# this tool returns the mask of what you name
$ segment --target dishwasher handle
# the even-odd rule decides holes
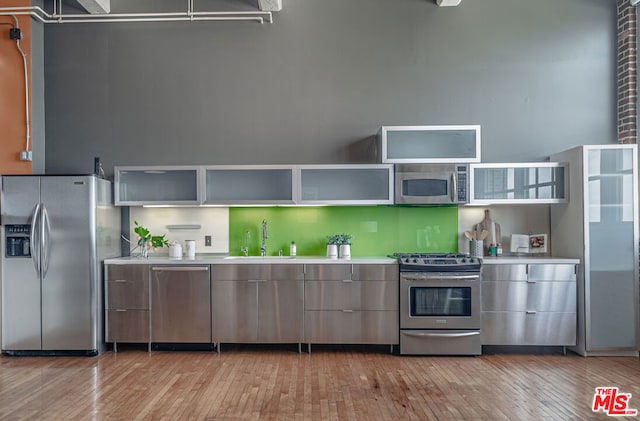
[[[152,271],[156,271],[179,272],[183,272],[208,271],[210,266],[162,266],[156,267],[152,267]]]

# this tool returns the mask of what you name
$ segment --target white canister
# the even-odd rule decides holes
[[[351,245],[349,244],[342,244],[339,249],[340,255],[340,259],[344,259],[348,260],[351,259]]]
[[[335,244],[328,244],[327,247],[327,257],[331,259],[337,259],[338,257],[338,246]]]
[[[196,252],[196,244],[195,240],[185,240],[186,257],[189,258],[195,258]]]
[[[182,258],[182,246],[179,242],[174,242],[169,245],[169,257],[172,258]]]

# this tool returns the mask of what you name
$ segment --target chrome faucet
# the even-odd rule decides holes
[[[268,239],[268,224],[266,219],[262,221],[262,239],[261,243],[260,254],[262,257],[266,256],[266,244],[265,240]]]
[[[245,236],[245,246],[241,248],[241,252],[242,252],[244,256],[248,256],[249,246],[249,239],[251,235],[250,231],[246,231]]]

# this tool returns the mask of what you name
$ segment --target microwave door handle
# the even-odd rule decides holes
[[[450,191],[451,202],[454,203],[456,202],[457,184],[456,174],[454,171],[451,175],[451,193]]]

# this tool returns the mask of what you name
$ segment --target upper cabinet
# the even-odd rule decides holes
[[[462,163],[481,162],[481,130],[479,125],[446,125],[444,126],[381,126],[379,134],[381,162],[386,163]]]
[[[208,204],[235,205],[262,204],[293,204],[295,187],[294,166],[281,166],[271,165],[269,166],[213,166],[203,167],[202,175],[203,179],[201,184],[204,186],[203,203]]]
[[[367,165],[305,165],[299,166],[299,174],[298,197],[297,204],[333,204],[360,205],[393,204],[393,166],[382,164],[371,164]]]
[[[511,204],[541,204],[566,203],[569,197],[568,186],[568,176],[567,163],[511,163],[489,164],[470,164],[471,175],[470,186],[470,204],[498,204],[502,203]]]
[[[161,205],[200,205],[199,182],[199,170],[197,166],[146,166],[144,167],[115,167],[115,204],[122,206]]]

